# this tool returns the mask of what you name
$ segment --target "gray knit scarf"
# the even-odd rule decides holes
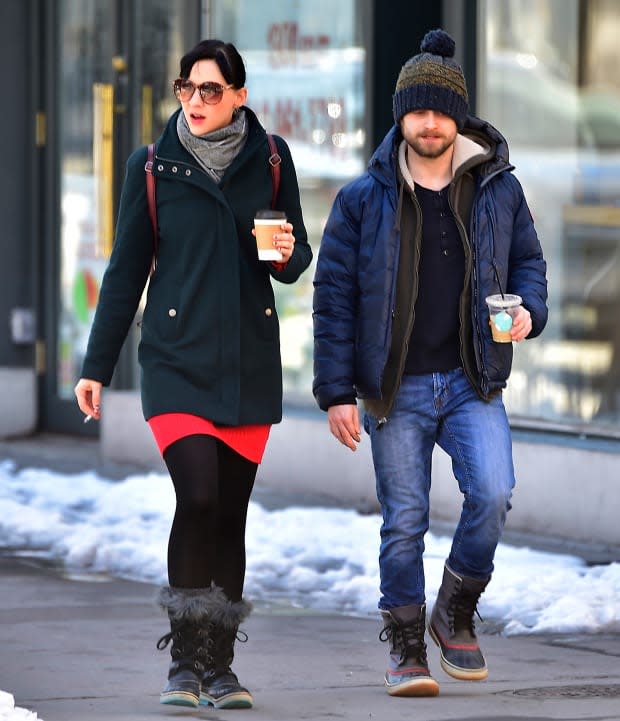
[[[192,135],[183,112],[179,113],[177,121],[177,131],[180,142],[184,146],[215,181],[219,182],[223,176],[225,171],[245,144],[248,134],[248,126],[245,112],[241,107],[233,116],[232,122],[226,126],[200,136]]]

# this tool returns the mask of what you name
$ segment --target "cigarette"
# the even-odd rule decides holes
[[[85,424],[92,420],[93,416],[89,414],[84,418],[83,423]]]

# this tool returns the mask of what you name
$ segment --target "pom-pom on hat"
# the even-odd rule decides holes
[[[421,53],[410,58],[404,65],[399,73],[393,98],[393,110],[394,120],[398,124],[404,115],[414,110],[432,110],[444,113],[455,120],[459,131],[463,128],[468,111],[468,93],[462,69],[453,59],[455,50],[455,42],[449,34],[440,28],[426,33],[420,45]]]

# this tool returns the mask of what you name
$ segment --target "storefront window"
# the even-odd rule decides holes
[[[123,176],[127,155],[138,144],[151,142],[161,131],[169,113],[176,105],[169,82],[178,71],[178,60],[186,49],[187,21],[196,5],[195,0],[137,0],[119,7],[107,0],[61,0],[60,6],[59,129],[59,158],[61,185],[60,267],[59,308],[57,335],[56,382],[57,396],[61,399],[73,399],[73,388],[78,378],[98,297],[100,283],[111,252],[115,221],[115,201]],[[121,53],[123,29],[136,24],[131,46]]]
[[[299,179],[305,222],[316,259],[323,227],[337,191],[348,181],[363,171],[367,157],[365,76],[366,62],[363,22],[368,16],[364,0],[302,0],[292,3],[288,0],[272,0],[268,3],[258,3],[253,0],[224,0],[213,3],[213,34],[236,45],[246,61],[248,102],[268,131],[282,136],[289,144]],[[286,399],[312,402],[312,292],[313,264],[297,283],[290,286],[274,283],[281,322],[281,343]]]
[[[616,316],[620,301],[620,76],[617,70],[620,65],[620,14],[616,0],[487,0],[480,4],[480,59],[478,93],[478,114],[492,123],[507,137],[516,174],[523,185],[548,262],[550,319],[546,330],[538,340],[515,347],[515,367],[505,397],[511,417],[542,421],[608,435],[620,435],[620,324]]]

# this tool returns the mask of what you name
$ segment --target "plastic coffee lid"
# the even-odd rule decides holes
[[[522,300],[521,296],[514,294],[504,294],[504,297],[500,293],[495,295],[486,296],[486,303],[497,308],[511,308],[521,304]]]
[[[283,211],[271,209],[264,209],[256,211],[255,215],[255,219],[268,220],[286,220],[286,213]]]

